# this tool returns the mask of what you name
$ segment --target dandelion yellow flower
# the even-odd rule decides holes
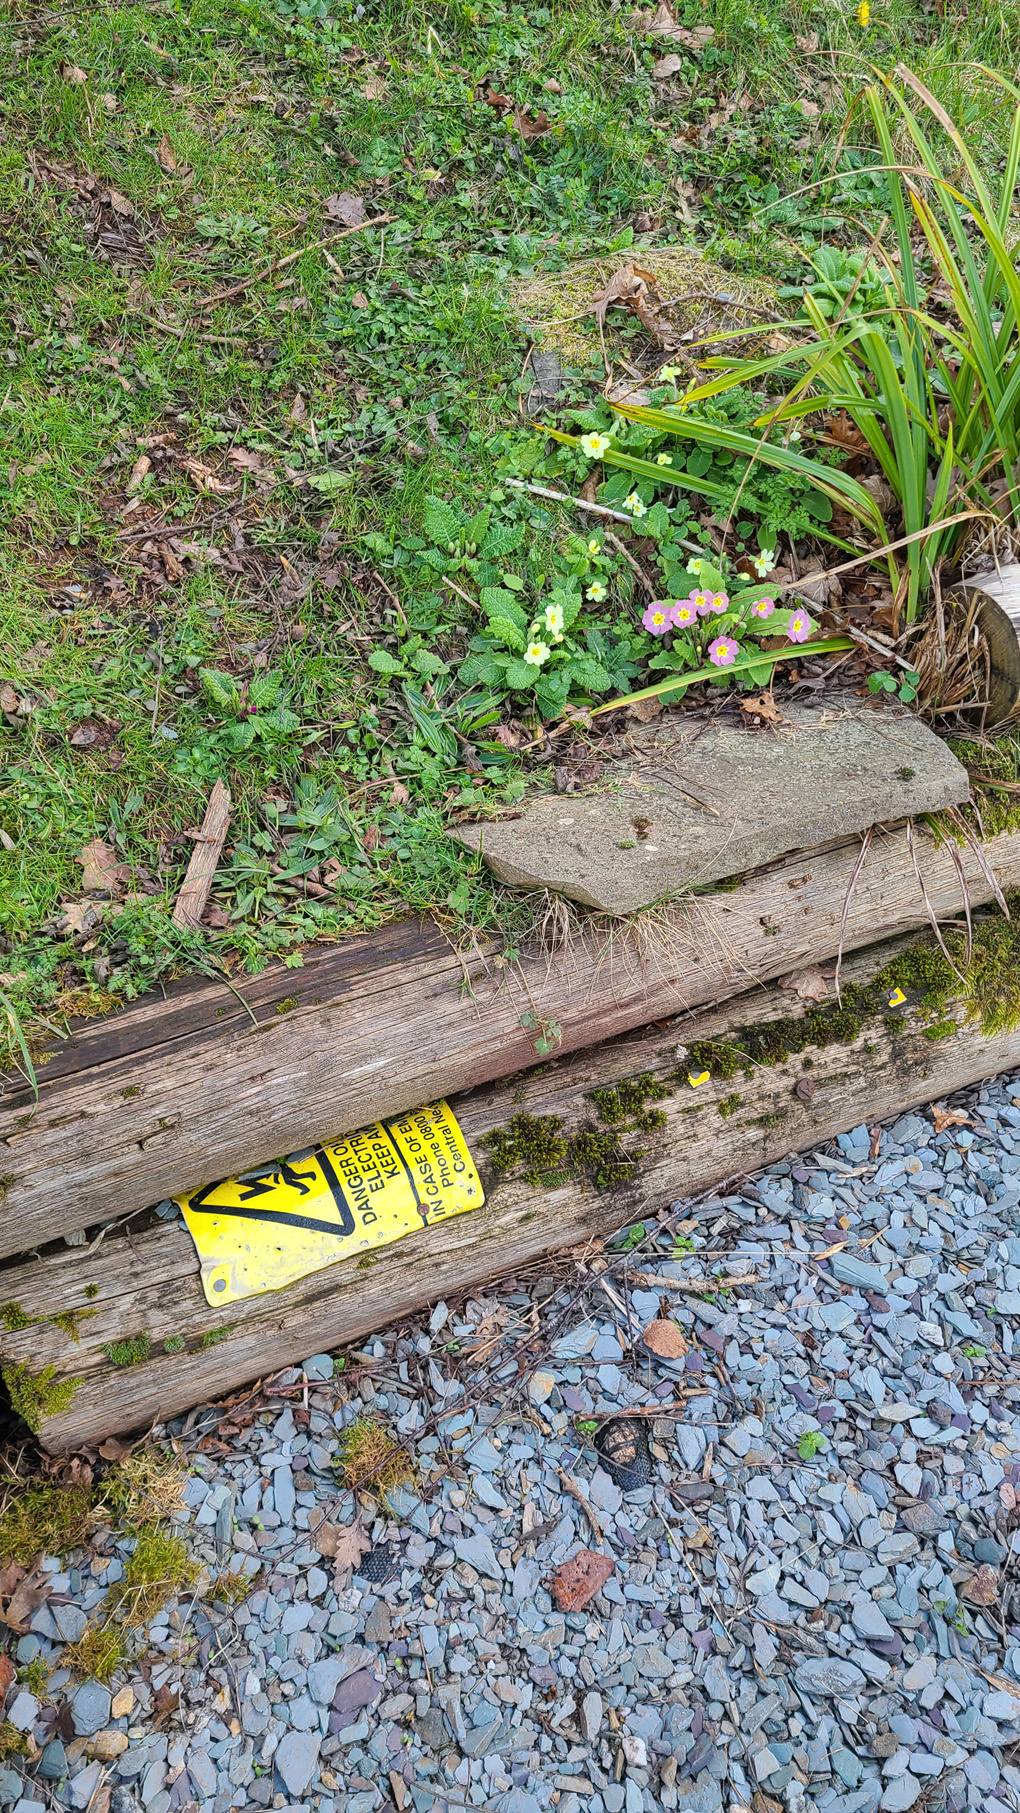
[[[862,29],[866,29],[869,25],[871,14],[871,7],[868,0],[861,0],[856,9],[856,17],[858,22]]]
[[[527,646],[523,658],[526,663],[539,667],[549,658],[550,650],[547,644],[539,640],[532,642]]]
[[[639,496],[636,492],[633,492],[626,498],[624,506],[634,517],[639,518],[647,513],[647,508]]]
[[[591,458],[600,458],[612,446],[610,437],[593,431],[582,436],[579,443],[582,450]]]

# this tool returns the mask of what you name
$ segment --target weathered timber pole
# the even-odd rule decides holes
[[[95,1251],[61,1248],[2,1270],[0,1293],[28,1325],[0,1333],[4,1377],[35,1379],[52,1366],[50,1383],[77,1380],[69,1405],[42,1420],[42,1440],[54,1452],[97,1440],[109,1432],[138,1428],[320,1350],[362,1337],[442,1295],[459,1294],[558,1247],[573,1245],[864,1121],[890,1116],[1020,1063],[1020,1034],[984,1035],[975,1024],[951,1030],[951,1006],[936,1026],[908,1001],[902,1022],[887,1014],[884,989],[866,1013],[823,1006],[832,1042],[806,1046],[788,1027],[819,1011],[786,988],[755,988],[728,1003],[560,1059],[503,1084],[476,1089],[451,1101],[487,1186],[485,1207],[264,1295],[211,1310],[202,1294],[194,1247],[182,1223],[156,1224],[131,1236],[111,1232]],[[844,964],[845,985],[870,983],[905,940],[859,953]],[[140,1341],[146,1354],[137,1364],[117,1366],[106,1351],[112,1344]],[[492,1157],[508,1143],[521,1160],[501,1174]],[[609,1101],[599,1093],[637,1077],[642,1087]],[[687,1073],[707,1061],[719,1072],[695,1088]],[[705,1041],[725,1042],[730,1061],[705,1052]],[[739,1056],[741,1038],[760,1054],[745,1065]],[[614,1109],[629,1099],[633,1106],[622,1127]],[[206,1348],[200,1342],[216,1326],[219,1340]],[[639,1126],[650,1107],[653,1125]]]
[[[410,919],[336,948],[313,948],[301,970],[276,968],[254,978],[188,980],[140,1001],[109,1021],[84,1023],[39,1066],[39,1100],[16,1074],[6,1076],[0,1110],[0,1173],[3,1177],[0,1256],[11,1254],[377,1120],[537,1064],[543,1051],[572,1052],[667,1015],[704,1006],[835,955],[841,942],[847,951],[927,924],[927,914],[903,827],[877,832],[856,881],[859,841],[795,854],[744,878],[733,891],[698,895],[610,929],[598,924],[560,950],[504,962],[496,942],[461,952],[435,928]],[[992,898],[985,870],[967,847],[952,853],[919,831],[914,843],[932,912],[943,919],[963,906],[957,854],[974,904]],[[1020,887],[1020,834],[989,838],[982,851],[1004,890]]]

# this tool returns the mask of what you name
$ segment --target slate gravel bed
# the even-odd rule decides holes
[[[883,1129],[859,1127],[824,1150],[770,1168],[734,1195],[675,1206],[625,1240],[587,1247],[376,1338],[338,1370],[325,1354],[280,1377],[254,1407],[192,1413],[169,1430],[193,1468],[182,1525],[208,1569],[254,1573],[251,1595],[234,1608],[189,1596],[149,1629],[148,1663],[108,1688],[61,1679],[60,1650],[111,1583],[52,1560],[57,1601],[44,1604],[15,1653],[49,1660],[58,1715],[15,1685],[6,1716],[43,1746],[34,1763],[0,1770],[0,1804],[153,1813],[257,1806],[328,1813],[485,1808],[495,1813],[706,1813],[753,1806],[757,1813],[861,1813],[1020,1807],[1020,1366],[1020,1078],[1004,1078]],[[341,1431],[363,1413],[380,1417],[414,1457],[416,1480],[383,1503],[369,1489],[340,1491],[333,1466]],[[599,1464],[591,1439],[602,1419],[634,1407],[647,1412],[654,1477],[624,1496]],[[612,1571],[586,1604],[560,1610],[550,1592],[558,1568],[585,1549],[612,1561]],[[641,1338],[651,1321],[673,1323],[675,1359],[656,1357]],[[683,1291],[683,1278],[756,1278],[706,1296]],[[180,1711],[155,1718],[165,1688],[180,1693]],[[352,1564],[356,1521],[373,1546]]]

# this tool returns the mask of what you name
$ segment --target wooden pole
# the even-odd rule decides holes
[[[916,871],[903,828],[877,832],[858,874],[860,842],[794,854],[741,880],[733,891],[699,894],[623,923],[597,922],[558,949],[505,961],[496,940],[460,951],[434,927],[409,919],[334,949],[313,947],[301,969],[275,969],[230,983],[195,977],[143,999],[113,1019],[83,1023],[40,1064],[38,1103],[23,1078],[10,1074],[0,1109],[0,1160],[4,1190],[0,1257],[102,1222],[439,1097],[470,1089],[671,1014],[726,1000],[753,986],[927,923],[918,874],[923,877],[931,912],[946,919],[963,907],[958,859],[973,906],[992,898],[987,873],[969,848],[940,848],[925,831],[915,833]],[[1006,891],[1020,886],[1020,835],[1005,833],[984,843],[982,854]]]
[[[790,1022],[814,1007],[790,989],[754,989],[727,1004],[566,1057],[501,1085],[482,1087],[451,1102],[486,1185],[486,1206],[354,1260],[340,1262],[276,1292],[211,1309],[202,1292],[194,1246],[182,1223],[135,1223],[130,1239],[113,1231],[93,1250],[54,1248],[48,1255],[7,1266],[0,1277],[0,1294],[28,1324],[0,1334],[3,1374],[18,1390],[19,1367],[32,1377],[53,1366],[52,1382],[79,1380],[69,1406],[42,1420],[42,1443],[55,1452],[148,1424],[317,1352],[356,1340],[441,1296],[457,1296],[548,1252],[576,1245],[860,1123],[891,1116],[1020,1063],[1020,1036],[1013,1032],[986,1037],[973,1025],[932,1041],[922,1014],[908,1007],[903,1022],[890,1018],[883,997],[855,1036],[775,1063],[757,1061],[692,1087],[690,1047],[707,1040],[734,1039],[764,1021]],[[516,1128],[531,1156],[502,1176],[495,1168],[485,1136],[509,1129],[520,1115],[554,1118],[563,1138],[582,1132],[599,1140],[601,1156],[563,1157],[540,1158],[542,1140],[554,1130]],[[657,1083],[650,1102],[663,1124],[621,1131],[610,1104],[592,1094],[638,1076]],[[851,956],[844,966],[844,986],[870,981],[904,941]],[[140,1343],[138,1364],[116,1365],[108,1350],[125,1341]],[[611,1163],[631,1167],[621,1182],[600,1188],[595,1177]],[[534,1183],[522,1174],[536,1164],[553,1172]],[[695,1286],[704,1289],[706,1261],[699,1261]]]

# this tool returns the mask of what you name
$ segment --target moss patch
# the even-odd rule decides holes
[[[206,1331],[200,1338],[199,1347],[203,1349],[216,1345],[227,1339],[231,1332],[231,1328],[227,1325]]]
[[[0,1320],[8,1331],[15,1332],[22,1330],[32,1325],[33,1318],[28,1315],[20,1304],[14,1301],[9,1301],[0,1306]]]
[[[127,1367],[144,1362],[148,1357],[151,1346],[151,1336],[143,1331],[137,1335],[118,1342],[106,1344],[102,1350],[111,1363],[119,1367]]]
[[[87,1539],[96,1521],[96,1496],[92,1488],[84,1485],[57,1486],[42,1479],[29,1481],[16,1490],[0,1518],[0,1562],[6,1564],[12,1561],[29,1568],[40,1552],[57,1555],[81,1546]],[[19,1670],[19,1679],[23,1678],[23,1670]]]
[[[572,1176],[584,1176],[601,1189],[631,1180],[642,1151],[623,1147],[622,1136],[627,1133],[651,1132],[667,1125],[665,1111],[645,1105],[650,1101],[661,1101],[674,1093],[671,1085],[646,1072],[611,1086],[594,1090],[589,1097],[605,1130],[588,1126],[566,1136],[562,1117],[518,1114],[505,1126],[482,1137],[498,1173],[520,1170],[526,1181],[537,1187],[552,1187]]]
[[[892,1037],[908,1024],[900,1014],[889,1014],[890,998],[898,988],[923,1020],[927,1037],[938,1040],[955,1031],[958,1023],[946,1014],[950,1003],[957,1005],[964,1023],[976,1024],[987,1037],[1020,1028],[1020,897],[1011,903],[1011,920],[996,914],[975,921],[971,962],[965,967],[965,934],[950,929],[943,935],[951,963],[931,936],[898,955],[867,985],[845,985],[840,1004],[814,1006],[805,1015],[757,1023],[733,1034],[728,1040],[701,1040],[689,1048],[684,1070],[708,1070],[715,1079],[727,1081],[742,1071],[749,1078],[755,1066],[781,1064],[811,1048],[853,1044],[869,1022],[881,1022]]]
[[[88,1625],[80,1638],[66,1646],[61,1657],[62,1664],[71,1669],[80,1679],[93,1679],[107,1684],[127,1660],[126,1644],[121,1630],[115,1624],[104,1627]]]
[[[148,1624],[169,1600],[195,1585],[201,1569],[189,1558],[183,1538],[154,1527],[140,1530],[135,1548],[125,1567],[124,1577],[117,1591],[117,1601],[128,1623],[141,1625]]]
[[[26,1754],[28,1747],[27,1736],[9,1721],[0,1722],[0,1761],[5,1761],[14,1756]]]
[[[55,1367],[51,1365],[38,1374],[33,1374],[27,1366],[10,1364],[2,1368],[2,1377],[9,1394],[13,1409],[34,1432],[39,1432],[43,1418],[59,1414],[69,1408],[81,1382],[80,1378],[56,1380]]]
[[[47,1318],[50,1323],[62,1331],[76,1344],[80,1344],[80,1322],[90,1319],[98,1312],[91,1310],[78,1310],[68,1309]]]
[[[341,1432],[338,1454],[333,1464],[347,1487],[363,1485],[385,1502],[398,1486],[413,1483],[414,1470],[408,1455],[397,1443],[383,1424],[368,1416],[359,1416],[348,1428]]]

